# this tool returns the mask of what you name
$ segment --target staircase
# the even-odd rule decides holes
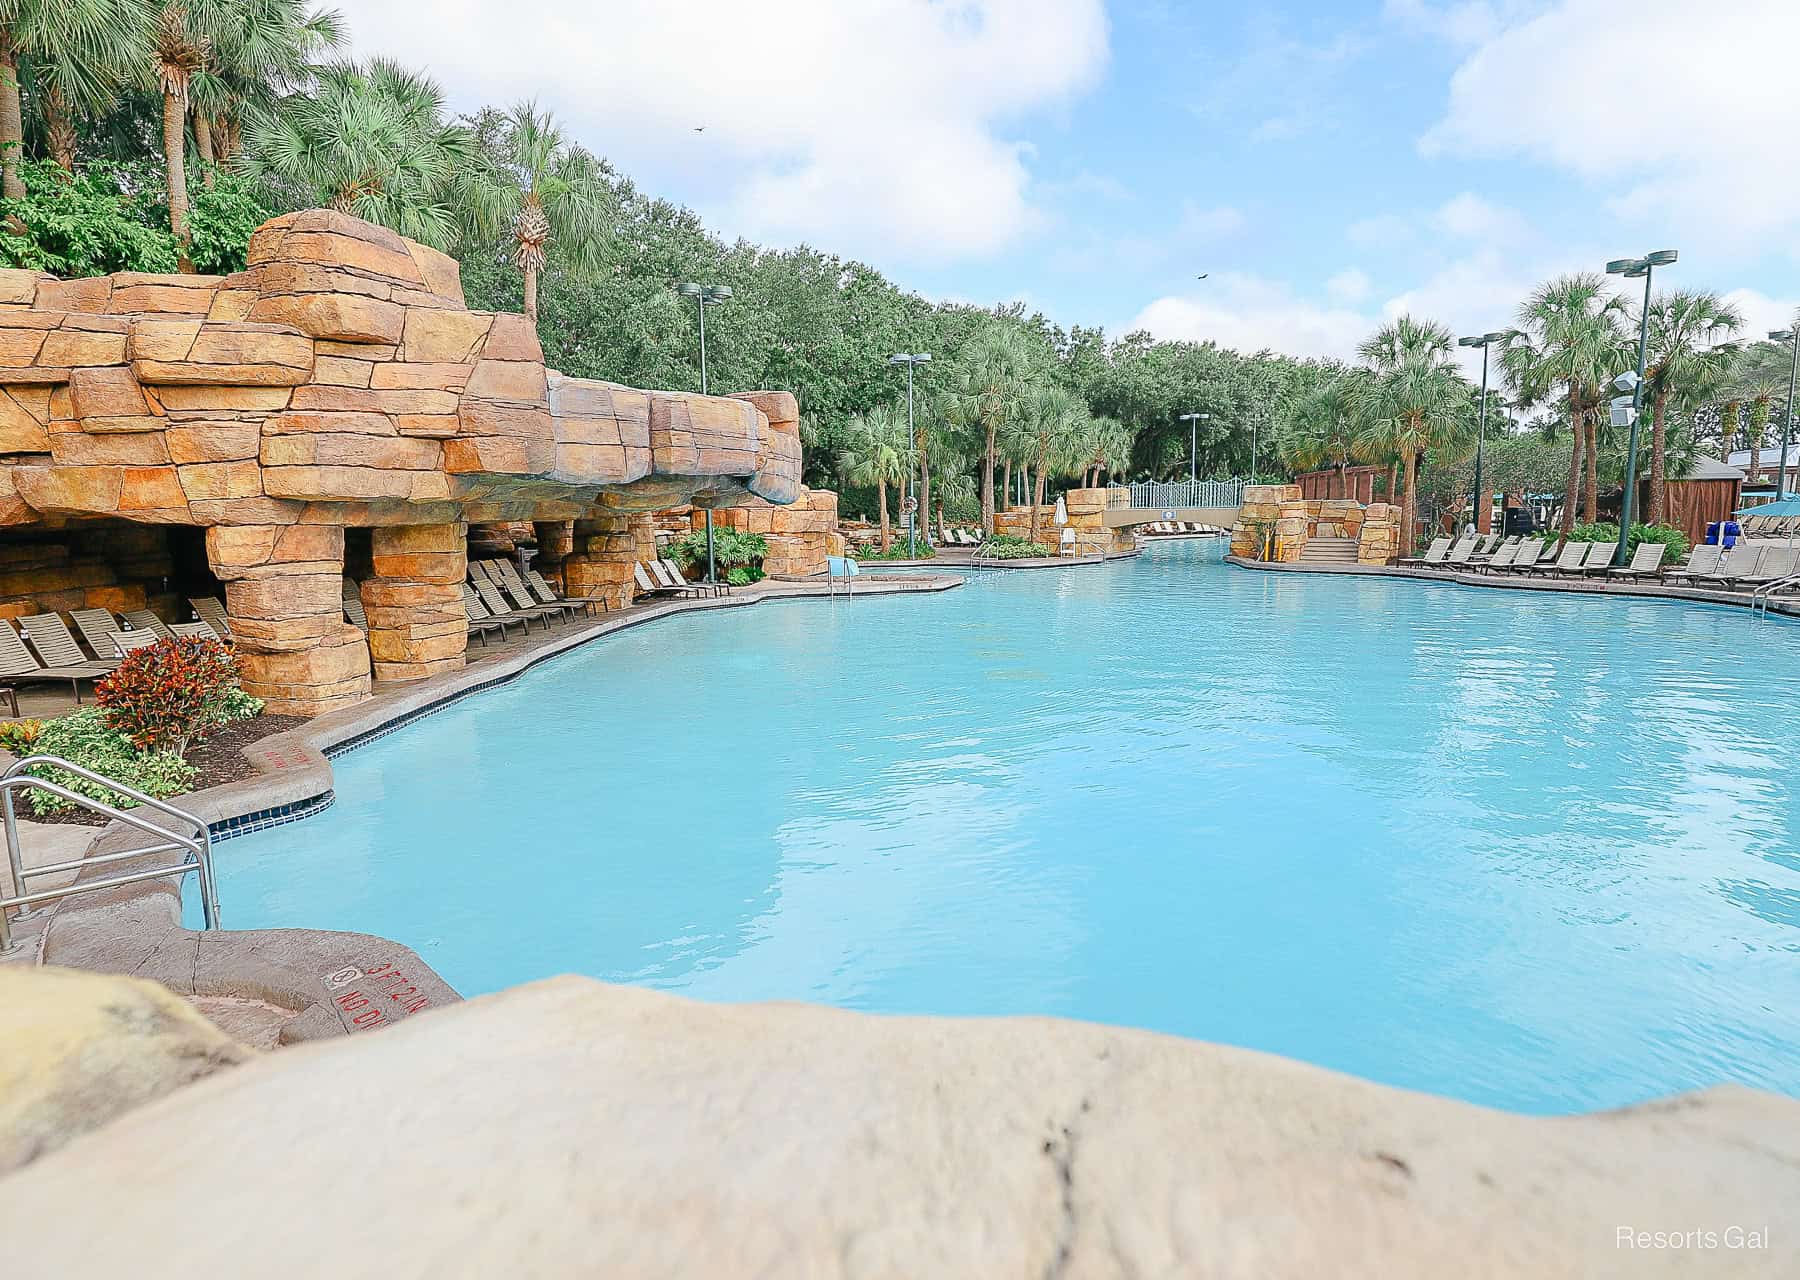
[[[1337,537],[1311,537],[1302,548],[1299,562],[1303,564],[1336,565],[1353,565],[1357,564],[1358,544],[1356,539]]]

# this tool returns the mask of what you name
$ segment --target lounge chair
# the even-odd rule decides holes
[[[1443,566],[1449,568],[1459,568],[1467,565],[1477,546],[1478,538],[1468,537],[1460,540],[1453,546],[1442,562]]]
[[[667,559],[660,559],[648,563],[647,568],[652,578],[670,590],[676,592],[699,596],[717,595],[716,584],[689,581],[677,566]]]
[[[198,619],[192,622],[172,624],[170,629],[178,637],[207,639],[223,643],[221,638],[208,622],[203,619]]]
[[[1559,552],[1553,560],[1539,559],[1527,572],[1564,575],[1573,572],[1578,573],[1589,554],[1591,543],[1571,541],[1564,542]]]
[[[529,610],[515,607],[486,575],[471,575],[471,585],[492,616],[496,618],[522,620],[528,624],[533,620],[541,621],[547,631],[553,611],[535,606]]]
[[[505,571],[513,568],[509,561],[495,559],[475,562],[503,603],[510,606],[514,612],[542,617],[548,621],[560,621],[572,611],[560,605],[540,603],[516,576],[511,576]]]
[[[1765,546],[1754,570],[1735,580],[1740,583],[1749,586],[1761,586],[1794,576],[1800,569],[1800,548],[1789,546]]]
[[[653,576],[643,561],[633,565],[634,580],[637,596],[673,595],[682,588],[673,587]]]
[[[1604,571],[1610,575],[1630,580],[1636,580],[1643,577],[1660,575],[1662,562],[1667,552],[1667,545],[1660,542],[1640,542],[1628,565],[1618,568],[1607,567]]]
[[[1510,572],[1518,572],[1535,565],[1542,556],[1547,546],[1545,539],[1535,538],[1527,538],[1517,544],[1514,554],[1508,559],[1503,560],[1498,553],[1485,567],[1491,571],[1506,570]]]
[[[552,596],[549,600],[540,600],[510,560],[497,560],[489,562],[490,575],[497,575],[508,596],[521,606],[532,606],[547,610],[554,610],[559,618],[572,616],[584,610],[582,605]]]
[[[149,647],[160,642],[163,638],[152,632],[141,630],[115,631],[108,636],[110,646],[123,656],[138,649]]]
[[[462,586],[462,591],[469,634],[478,639],[485,648],[487,634],[498,629],[504,641],[506,635],[506,626],[515,621],[528,631],[529,620],[524,618],[496,617],[487,608],[470,584],[465,582]]]
[[[665,557],[658,562],[664,566],[666,575],[671,581],[705,589],[716,595],[729,595],[732,586],[724,576],[717,577],[713,583],[699,582],[690,582],[679,565],[671,559]]]
[[[206,621],[223,642],[229,644],[234,642],[224,602],[217,597],[188,598],[197,617]]]
[[[1740,543],[1737,547],[1729,550],[1720,558],[1716,567],[1708,572],[1691,573],[1687,575],[1691,584],[1703,586],[1716,586],[1731,590],[1738,581],[1754,575],[1763,553],[1762,546],[1748,547]]]
[[[1451,548],[1451,539],[1446,537],[1438,537],[1433,539],[1423,556],[1399,558],[1396,563],[1400,565],[1431,565],[1441,563]]]
[[[161,638],[167,638],[173,634],[168,625],[151,609],[128,610],[122,617],[133,631],[148,631]]]
[[[341,595],[343,614],[348,621],[366,634],[369,630],[369,625],[358,585],[353,580],[344,578]]]
[[[1702,544],[1691,549],[1688,558],[1682,565],[1669,569],[1664,576],[1666,580],[1688,579],[1718,571],[1724,548],[1714,544]]]
[[[70,618],[90,652],[96,658],[109,658],[116,652],[111,637],[122,629],[119,620],[108,610],[96,608],[70,610]]]
[[[1469,568],[1485,571],[1496,571],[1510,568],[1525,544],[1521,541],[1503,543],[1486,561],[1471,562]]]
[[[22,681],[69,681],[78,705],[81,701],[79,682],[96,680],[110,672],[116,666],[118,658],[106,663],[88,662],[65,666],[46,666],[27,647],[23,638],[10,624],[0,619],[0,683],[10,686]],[[8,690],[15,717],[18,713],[16,694]]]
[[[59,614],[51,612],[20,617],[16,620],[32,647],[46,666],[66,668],[92,663],[103,667],[109,671],[118,664],[119,658],[111,655],[90,658],[81,647]]]
[[[530,569],[524,575],[525,581],[539,601],[546,604],[559,602],[578,606],[592,615],[597,604],[603,612],[610,609],[610,597],[604,594],[579,597],[567,596],[557,592],[538,570]]]

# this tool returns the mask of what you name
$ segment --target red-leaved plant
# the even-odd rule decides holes
[[[237,680],[237,670],[231,653],[218,640],[196,637],[173,637],[130,652],[116,669],[95,684],[96,700],[110,725],[141,750],[165,750],[182,757],[195,739],[219,720],[224,700]]]

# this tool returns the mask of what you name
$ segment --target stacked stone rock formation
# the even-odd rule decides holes
[[[1283,563],[1298,561],[1309,538],[1347,538],[1357,541],[1357,562],[1364,564],[1388,564],[1397,556],[1400,508],[1386,503],[1360,504],[1350,499],[1305,500],[1298,485],[1248,485],[1231,537],[1231,555]]]
[[[1104,521],[1108,491],[1102,488],[1068,490],[1063,496],[1066,525],[1056,524],[1056,507],[1052,504],[1037,509],[1036,541],[1052,556],[1061,553],[1061,534],[1065,527],[1075,529],[1075,552],[1081,555],[1129,553],[1135,547],[1135,536],[1130,528],[1108,529]],[[995,512],[994,525],[997,534],[1026,538],[1031,537],[1032,507],[1024,506]]]
[[[417,678],[461,663],[464,638],[459,590],[468,522],[530,521],[569,530],[558,564],[572,566],[571,588],[604,581],[629,599],[630,560],[648,550],[631,532],[637,514],[677,505],[790,504],[801,494],[797,406],[785,391],[712,398],[570,378],[546,368],[535,332],[522,316],[468,311],[453,259],[350,216],[316,209],[271,220],[251,237],[246,271],[229,277],[123,275],[67,282],[23,270],[0,271],[0,525],[59,528],[91,518],[201,527],[240,647],[245,686],[279,711],[314,714],[366,695],[371,672],[388,680]],[[370,639],[346,625],[339,609],[345,527],[375,528],[374,574],[363,586]]]
[[[786,577],[810,576],[825,572],[827,556],[844,554],[844,541],[837,529],[837,495],[831,491],[802,489],[798,498],[786,507],[759,501],[744,502],[715,514],[715,528],[724,527],[763,535],[769,547],[762,567],[769,576]],[[704,528],[704,512],[697,510],[689,517],[692,529]]]

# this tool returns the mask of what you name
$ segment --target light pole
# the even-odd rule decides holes
[[[1647,329],[1653,271],[1655,267],[1671,265],[1678,260],[1678,250],[1658,250],[1641,257],[1613,260],[1606,265],[1606,273],[1645,279],[1644,296],[1640,319],[1640,335],[1636,376],[1630,388],[1632,396],[1624,488],[1621,497],[1619,540],[1614,555],[1614,566],[1623,566],[1627,560],[1627,547],[1631,528],[1635,493],[1638,440],[1638,426],[1647,360]]]
[[[1502,342],[1513,336],[1514,330],[1492,332],[1478,336],[1468,336],[1457,339],[1460,346],[1481,348],[1483,355],[1480,406],[1478,418],[1478,443],[1474,474],[1473,489],[1476,505],[1475,525],[1477,533],[1484,534],[1490,531],[1482,527],[1490,507],[1488,496],[1483,490],[1483,468],[1490,346],[1496,342]]]
[[[701,395],[707,394],[707,378],[705,332],[705,311],[709,305],[719,305],[733,297],[730,286],[706,286],[693,282],[684,282],[677,287],[679,295],[696,301],[699,324],[699,340]],[[705,527],[707,551],[707,583],[716,582],[714,550],[713,510],[708,505],[705,509]]]
[[[1793,351],[1790,369],[1790,381],[1786,417],[1783,428],[1781,451],[1778,461],[1776,501],[1781,501],[1785,496],[1785,479],[1791,438],[1794,434],[1796,377],[1800,372],[1800,324],[1789,329],[1770,331],[1768,335],[1771,340],[1790,342]]]
[[[911,458],[907,482],[908,490],[918,467],[917,439],[914,424],[914,369],[919,365],[931,362],[932,356],[928,353],[899,353],[891,356],[888,363],[892,366],[905,366],[907,373],[907,383],[908,439]],[[907,511],[908,527],[908,558],[916,558],[916,503],[913,509]],[[908,493],[903,488],[903,503]]]
[[[1190,421],[1190,485],[1197,485],[1197,426],[1199,421],[1211,419],[1210,413],[1191,412],[1180,415],[1180,420]]]

